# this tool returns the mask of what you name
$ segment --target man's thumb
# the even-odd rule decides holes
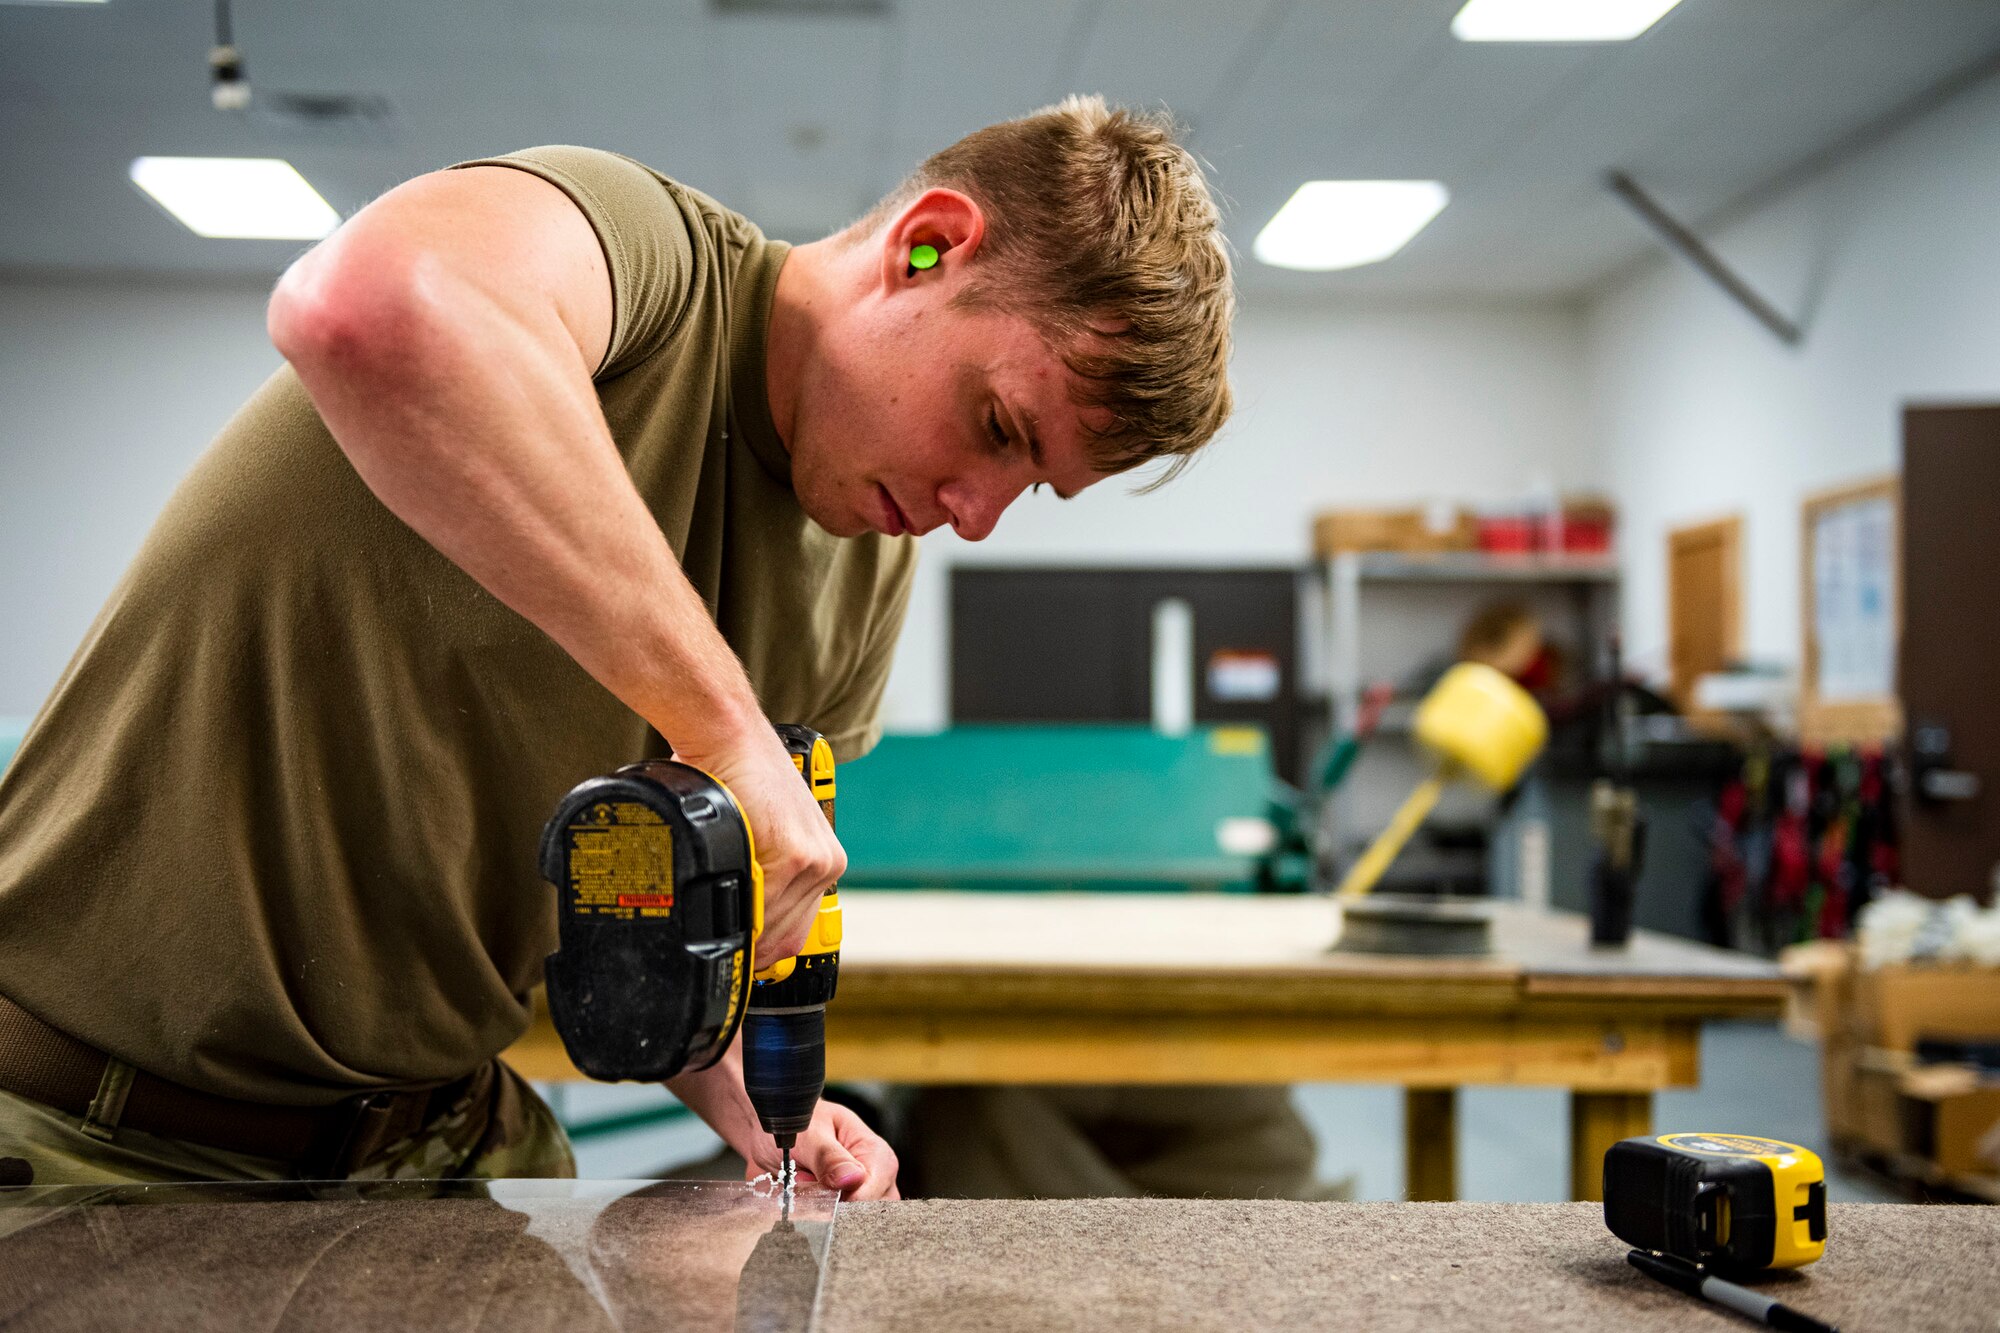
[[[829,1137],[813,1144],[809,1153],[801,1153],[809,1159],[804,1163],[822,1185],[837,1191],[860,1185],[866,1178],[866,1169],[836,1141]]]

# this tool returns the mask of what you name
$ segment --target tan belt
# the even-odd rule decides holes
[[[286,1162],[301,1179],[335,1179],[347,1176],[383,1148],[413,1134],[478,1091],[491,1079],[491,1061],[466,1077],[436,1088],[360,1094],[325,1107],[289,1107],[244,1101],[208,1094],[135,1069],[126,1080],[106,1075],[121,1066],[96,1049],[52,1027],[0,995],[0,1088],[83,1119],[88,1132],[94,1124],[128,1127],[166,1138]]]

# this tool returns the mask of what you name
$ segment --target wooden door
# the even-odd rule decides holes
[[[1902,623],[1898,678],[1912,770],[1903,836],[1903,877],[1909,889],[1938,899],[1965,892],[1990,902],[2000,855],[2000,406],[1911,408],[1904,415]]]
[[[1684,710],[1693,711],[1693,686],[1700,676],[1734,666],[1741,658],[1741,516],[1731,517],[1671,530],[1668,535],[1669,662],[1672,694]]]

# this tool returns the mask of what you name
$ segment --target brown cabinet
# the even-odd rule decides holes
[[[1968,892],[1990,903],[2000,862],[2000,406],[1910,407],[1904,417],[1902,604],[1904,616],[1898,670],[1911,774],[1903,840],[1905,884],[1912,890],[1937,899]]]

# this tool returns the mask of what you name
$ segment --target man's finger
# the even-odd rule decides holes
[[[896,1185],[899,1164],[896,1155],[886,1142],[872,1136],[853,1145],[853,1152],[866,1171],[866,1178],[846,1196],[849,1201],[900,1198]]]
[[[757,963],[761,967],[795,955],[804,945],[811,931],[811,914],[818,910],[818,899],[814,898],[805,902],[802,907],[775,918],[767,917],[763,934],[759,939],[755,950]]]
[[[817,910],[818,898],[794,891],[797,886],[794,881],[781,882],[767,876],[764,889],[765,905],[765,926],[762,939],[775,943],[788,939],[794,930],[800,932],[800,940],[810,929],[812,912]]]
[[[869,1177],[868,1169],[841,1145],[830,1138],[815,1138],[810,1144],[800,1143],[801,1165],[810,1170],[820,1183],[835,1191],[843,1191],[863,1184]]]

